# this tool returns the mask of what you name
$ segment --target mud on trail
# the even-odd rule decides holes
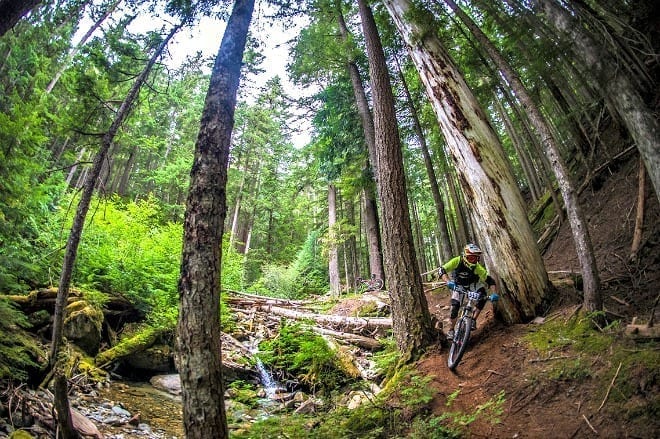
[[[549,378],[548,370],[565,362],[575,361],[575,352],[559,350],[551,355],[540,355],[524,337],[544,325],[534,323],[506,326],[494,320],[492,306],[488,304],[479,318],[479,325],[461,362],[454,373],[447,368],[447,347],[434,347],[416,366],[421,375],[431,378],[430,385],[436,393],[430,408],[436,417],[451,412],[474,413],[478,407],[491,404],[504,392],[498,423],[481,415],[463,429],[467,438],[660,438],[660,374],[658,365],[650,370],[641,367],[639,374],[628,373],[626,385],[634,389],[633,396],[626,400],[612,383],[617,369],[607,349],[599,354],[581,358],[589,375],[582,378]],[[628,258],[634,230],[637,196],[637,160],[629,160],[612,169],[607,179],[584,190],[580,200],[587,217],[601,279],[601,293],[610,321],[620,319],[623,327],[635,317],[648,321],[660,284],[660,211],[657,198],[647,180],[643,241],[639,259],[632,261]],[[547,271],[580,271],[569,225],[564,223],[544,255]],[[575,312],[582,300],[580,291],[572,285],[559,286],[553,305],[545,317],[545,321],[568,322],[576,316]],[[448,290],[440,289],[426,294],[430,310],[448,329]],[[633,352],[639,348],[633,340],[624,340],[626,350]],[[642,406],[655,417],[636,416]],[[657,340],[649,350],[657,353]]]

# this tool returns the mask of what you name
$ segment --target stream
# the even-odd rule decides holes
[[[74,404],[79,411],[94,422],[107,439],[143,438],[152,439],[176,439],[184,437],[181,397],[177,394],[180,390],[180,383],[178,375],[165,375],[155,377],[160,383],[159,387],[163,385],[173,392],[162,390],[148,382],[112,381],[109,386],[98,391],[98,395],[82,397]],[[257,403],[252,408],[226,397],[225,402],[230,429],[244,428],[245,424],[270,416],[283,408],[281,388],[262,364],[258,362],[257,367],[261,383],[258,387]]]

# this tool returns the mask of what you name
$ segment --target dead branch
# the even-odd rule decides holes
[[[392,318],[351,317],[332,315],[316,314],[292,310],[283,307],[263,305],[258,308],[265,312],[297,320],[311,320],[320,326],[331,327],[339,327],[347,331],[358,334],[363,334],[365,331],[384,332],[392,327]]]
[[[628,307],[631,305],[624,301],[624,300],[617,297],[613,295],[610,295],[610,298],[622,305]]]
[[[608,388],[605,396],[601,404],[597,410],[598,411],[600,411],[604,405],[610,393],[612,388],[621,368],[622,364],[622,362],[621,361],[614,376]]]
[[[595,429],[591,424],[584,414],[582,416],[585,421],[591,430],[596,434],[598,434],[598,433]]]
[[[641,156],[639,159],[638,188],[638,192],[636,214],[634,234],[631,246],[630,261],[635,260],[640,247],[643,229],[643,224],[645,204],[645,166]]]
[[[556,356],[554,357],[542,358],[530,359],[529,361],[530,363],[543,362],[556,360],[561,359],[565,359],[576,358],[573,356]]]

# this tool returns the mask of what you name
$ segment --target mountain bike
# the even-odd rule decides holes
[[[480,296],[478,292],[468,290],[462,286],[457,284],[454,289],[459,293],[460,299],[460,303],[459,316],[454,328],[454,336],[451,342],[450,350],[448,356],[448,368],[453,371],[458,365],[467,347],[471,332],[474,319],[473,313],[476,308],[476,304]],[[492,301],[497,300],[491,296]]]
[[[375,291],[379,291],[383,288],[384,284],[383,280],[375,276],[375,274],[372,274],[370,279],[364,279],[361,277],[356,277],[356,289],[360,292]]]

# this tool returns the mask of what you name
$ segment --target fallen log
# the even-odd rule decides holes
[[[327,335],[368,350],[373,351],[380,349],[382,346],[380,342],[373,338],[362,336],[357,334],[334,331],[329,329],[314,326],[310,326],[309,329],[322,335]]]
[[[224,295],[224,299],[227,303],[234,304],[261,304],[278,305],[295,308],[298,307],[304,307],[310,304],[310,301],[296,300],[264,296],[233,290],[222,290],[225,292],[230,294]]]
[[[352,378],[357,378],[361,377],[361,371],[356,365],[357,361],[352,353],[348,349],[338,344],[331,336],[323,336],[324,340],[331,351],[334,352],[337,359],[336,365],[348,376]]]
[[[373,336],[377,334],[382,335],[392,327],[392,318],[386,318],[352,317],[343,316],[316,314],[297,311],[281,307],[264,305],[259,307],[261,311],[297,320],[309,320],[314,321],[317,325],[335,328],[341,328],[344,332],[349,331],[356,334]]]

